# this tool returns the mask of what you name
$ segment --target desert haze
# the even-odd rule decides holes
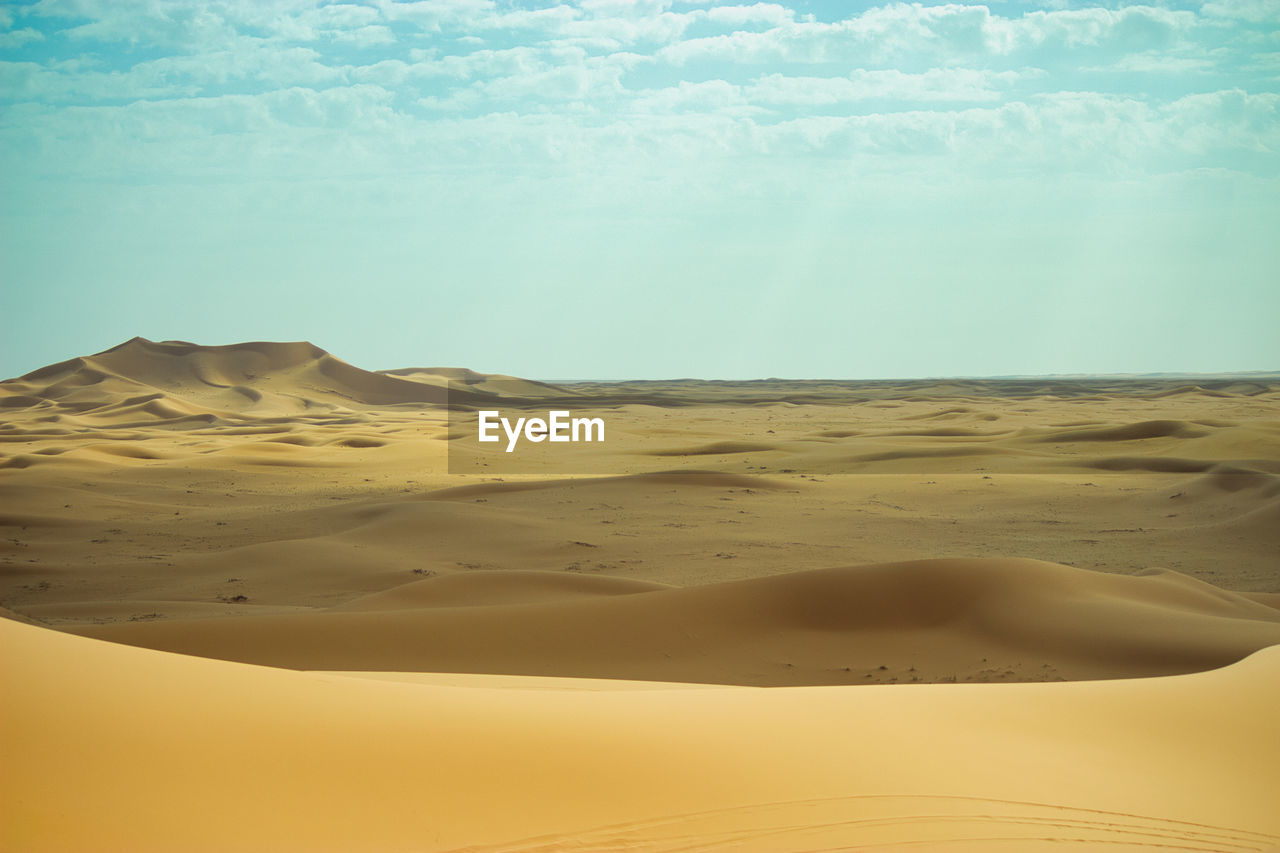
[[[103,353],[62,362],[0,384],[0,621],[5,700],[0,707],[0,850],[879,850],[1105,849],[1264,850],[1280,845],[1280,382],[1278,374],[866,381],[544,383],[447,367],[364,371],[306,342],[212,346],[134,339]],[[526,412],[568,407],[608,424],[602,444],[539,448],[519,466],[464,428],[475,411],[502,406]]]

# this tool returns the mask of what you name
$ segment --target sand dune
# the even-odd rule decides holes
[[[1204,430],[1195,428],[1185,421],[1171,420],[1155,420],[1134,423],[1121,426],[1096,428],[1084,427],[1062,431],[1056,431],[1046,435],[1038,436],[1036,440],[1043,442],[1125,442],[1167,437],[1188,438],[1197,438],[1209,434]]]
[[[501,374],[486,374],[463,368],[431,367],[427,368],[406,368],[378,371],[382,374],[440,387],[452,387],[456,390],[471,390],[503,397],[539,398],[544,397],[560,398],[577,396],[578,392],[562,386]]]
[[[931,685],[860,688],[523,690],[519,678],[443,686],[266,669],[105,644],[0,619],[5,683],[23,685],[0,709],[3,757],[0,833],[9,849],[315,850],[809,849],[917,846],[941,850],[1049,850],[1087,843],[1140,849],[1263,850],[1280,842],[1274,793],[1280,786],[1274,708],[1280,701],[1280,655],[1270,649],[1224,670],[1169,678],[1038,685]]]
[[[3,384],[5,407],[38,407],[46,412],[141,424],[201,417],[228,417],[239,414],[273,415],[347,409],[354,405],[443,404],[448,399],[443,380],[434,384],[356,368],[308,342],[259,342],[210,347],[181,342],[157,342],[138,337],[101,353],[58,363]]]
[[[1217,465],[1209,469],[1205,475],[1180,486],[1178,491],[1180,497],[1198,498],[1202,499],[1219,497],[1225,494],[1245,493],[1251,497],[1265,501],[1280,495],[1280,475],[1229,465]]]
[[[979,380],[543,383],[446,367],[363,371],[308,343],[199,345],[139,340],[0,383],[0,760],[0,850],[874,849],[1029,850],[1091,844],[1124,849],[1258,850],[1280,843],[1276,653],[1280,632],[1280,376],[1074,377]],[[496,401],[532,412],[560,406],[607,418],[609,441],[575,456],[534,458],[526,471],[508,471],[492,446],[469,445],[461,416]]]
[[[887,681],[1044,680],[1168,675],[1224,666],[1268,645],[1280,644],[1280,611],[1172,572],[1127,578],[1032,560],[929,560],[800,573],[682,589],[668,589],[610,578],[518,573],[454,575],[422,581],[363,598],[324,613],[279,614],[193,621],[146,621],[75,629],[87,636],[182,653],[290,668],[494,673],[757,685],[852,684]]]

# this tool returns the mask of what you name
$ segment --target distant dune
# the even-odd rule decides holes
[[[498,397],[538,398],[543,397],[572,397],[577,393],[561,386],[499,374],[485,374],[462,368],[405,368],[379,371],[380,374],[441,387],[452,387],[456,390],[468,390],[491,394]]]
[[[347,408],[357,405],[440,404],[447,402],[447,384],[452,372],[407,371],[409,377],[400,377],[397,371],[378,373],[354,367],[309,342],[259,342],[217,346],[201,346],[184,342],[158,342],[135,338],[103,352],[52,365],[0,384],[0,406],[11,408],[37,407],[51,414],[72,415],[121,425],[131,419],[143,424],[182,419],[203,419],[247,413],[268,417]]]

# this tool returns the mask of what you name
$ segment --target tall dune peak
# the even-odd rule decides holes
[[[204,355],[211,357],[244,353],[256,353],[279,363],[311,361],[330,356],[329,352],[309,341],[257,341],[241,342],[223,345],[205,345],[179,340],[154,341],[141,336],[136,336],[115,346],[95,354],[90,358],[101,358],[111,355],[144,354],[177,357]]]

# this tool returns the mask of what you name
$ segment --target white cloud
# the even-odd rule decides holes
[[[28,27],[17,30],[10,30],[0,33],[0,49],[16,49],[27,43],[44,40],[43,34],[32,28]]]
[[[277,20],[274,33],[288,40],[307,42],[327,40],[365,47],[394,43],[396,40],[390,28],[383,23],[381,14],[376,8],[346,3],[320,6],[306,10],[285,20]]]
[[[1032,12],[1000,26],[1011,33],[1009,49],[1052,45],[1066,49],[1109,44],[1126,52],[1144,51],[1168,46],[1195,24],[1195,13],[1146,6],[1128,6],[1114,11],[1098,7],[1047,12]]]
[[[234,26],[217,13],[201,5],[180,3],[173,0],[152,0],[144,5],[111,3],[106,0],[41,0],[30,8],[30,13],[39,17],[73,20],[89,19],[87,23],[76,24],[63,31],[71,39],[112,41],[163,46],[220,41],[234,34]]]
[[[744,90],[747,99],[756,103],[806,106],[822,106],[876,99],[919,102],[990,101],[999,99],[1004,91],[1020,80],[1044,75],[1036,70],[998,72],[958,68],[948,69],[932,69],[924,73],[908,74],[895,70],[856,70],[846,77],[801,77],[773,74],[760,77]]]
[[[348,31],[338,31],[333,34],[333,39],[338,42],[351,44],[364,48],[394,44],[398,41],[390,28],[385,26],[378,25],[376,26],[367,26]]]
[[[1232,18],[1256,22],[1270,21],[1275,22],[1280,15],[1277,10],[1274,0],[1213,0],[1201,6],[1201,14],[1214,17]]]
[[[1195,74],[1212,70],[1215,62],[1210,58],[1191,56],[1178,56],[1167,52],[1157,51],[1149,51],[1115,58],[1104,65],[1083,65],[1080,70],[1098,73],[1130,72],[1171,75]]]
[[[607,93],[613,94],[621,91],[615,74],[599,74],[581,64],[572,64],[552,68],[528,74],[500,78],[480,84],[480,90],[485,98],[503,100],[581,100]]]
[[[595,16],[623,17],[632,18],[652,17],[663,13],[670,9],[671,5],[670,0],[579,0],[579,7]]]
[[[703,60],[749,63],[888,62],[916,56],[965,60],[1039,49],[1071,50],[1086,47],[1103,47],[1118,53],[1148,50],[1169,45],[1195,24],[1194,13],[1133,5],[1114,11],[1098,7],[1078,10],[1034,11],[1013,19],[993,15],[986,6],[905,4],[897,3],[873,8],[839,22],[786,22],[764,32],[737,32],[685,40],[662,49],[659,56],[677,65]]]
[[[382,1],[378,6],[387,19],[411,22],[423,30],[433,32],[455,31],[464,34],[489,33],[516,37],[536,43],[566,42],[608,50],[644,43],[667,43],[680,37],[694,18],[691,14],[667,12],[668,3],[649,0],[610,0],[572,5],[560,4],[537,8],[500,8],[487,0],[444,0],[413,3],[393,3]]]
[[[713,6],[697,17],[705,15],[706,19],[717,24],[738,27],[754,24],[777,26],[792,22],[796,16],[792,10],[777,4],[760,2],[749,6]]]
[[[124,71],[98,70],[80,62],[62,62],[45,65],[34,63],[4,63],[2,67],[7,89],[22,98],[54,101],[93,99],[127,100],[195,95],[210,87],[220,87],[236,81],[252,81],[259,88],[333,84],[345,80],[344,70],[325,65],[316,51],[309,48],[274,45],[259,39],[236,36],[198,55],[182,54],[141,62]]]
[[[1248,93],[1238,89],[1184,96],[1164,109],[1173,136],[1181,149],[1198,154],[1210,154],[1216,151],[1229,150],[1280,156],[1280,93]]]
[[[482,107],[489,109],[510,104],[537,105],[538,110],[551,101],[571,105],[576,102],[617,99],[626,93],[620,78],[641,57],[631,54],[617,54],[606,57],[594,57],[577,47],[558,47],[542,50],[523,48],[516,51],[490,51],[464,58],[446,58],[429,66],[451,76],[476,80],[464,87],[451,90],[446,96],[434,95],[421,99],[420,103],[429,109],[444,110],[461,110]]]
[[[707,113],[723,111],[730,108],[743,106],[747,103],[741,87],[722,80],[712,80],[696,83],[682,81],[676,86],[639,92],[626,109],[641,113],[667,114],[691,110]]]
[[[378,23],[381,18],[379,11],[372,7],[346,3],[336,3],[329,5],[321,5],[309,10],[298,16],[302,20],[314,26],[321,32],[357,29]]]

